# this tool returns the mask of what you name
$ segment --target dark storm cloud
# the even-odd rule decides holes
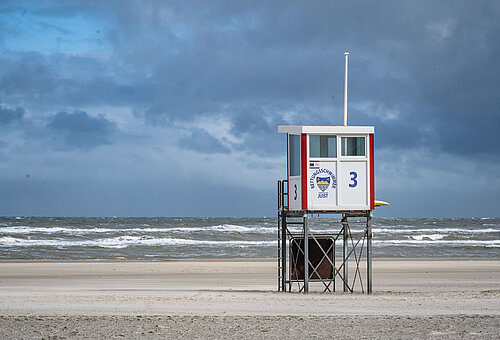
[[[42,19],[84,16],[100,23],[100,30],[112,48],[111,57],[45,55],[30,53],[6,56],[0,68],[0,99],[16,98],[48,105],[82,106],[103,105],[127,105],[151,124],[167,124],[224,114],[233,125],[231,132],[237,136],[245,135],[243,146],[249,152],[261,154],[269,152],[265,145],[275,143],[276,124],[342,124],[343,51],[351,51],[349,87],[350,124],[376,125],[378,146],[400,149],[427,147],[437,152],[459,153],[464,133],[500,126],[500,115],[496,97],[500,90],[500,68],[497,60],[500,50],[499,4],[482,0],[473,5],[466,1],[420,2],[416,4],[397,1],[340,3],[327,1],[309,2],[269,1],[239,2],[213,1],[193,1],[188,3],[173,1],[133,1],[114,3],[76,1],[70,4],[50,3],[27,10]],[[485,148],[480,133],[468,138],[468,149],[480,149],[491,156],[500,145],[496,139]],[[355,103],[371,103],[382,108],[375,113],[356,107]],[[384,110],[397,112],[393,118],[385,119]],[[290,111],[296,112],[291,118],[283,114]]]
[[[49,96],[55,91],[57,87],[61,85],[61,80],[52,72],[43,57],[37,53],[27,53],[20,57],[16,56],[13,58],[6,57],[2,58],[2,62],[0,78],[0,91],[2,99],[5,100],[10,97],[19,98],[26,100],[32,100]]]
[[[452,146],[461,144],[460,126],[481,127],[467,117],[477,117],[491,126],[498,126],[498,107],[494,99],[498,89],[499,69],[496,57],[500,53],[499,43],[498,4],[480,1],[475,7],[466,2],[420,2],[418,6],[393,0],[380,3],[352,2],[345,4],[326,2],[285,2],[238,4],[223,2],[197,2],[184,6],[173,3],[158,5],[159,11],[143,10],[136,14],[133,6],[118,12],[119,26],[114,35],[115,48],[123,54],[124,59],[132,64],[147,61],[145,68],[152,73],[158,87],[152,86],[154,101],[145,112],[151,121],[173,120],[224,111],[234,124],[233,131],[238,132],[242,127],[258,136],[263,126],[264,108],[277,112],[285,105],[300,111],[300,119],[289,123],[324,124],[341,124],[343,51],[351,50],[350,87],[350,103],[361,102],[383,103],[385,107],[399,112],[398,118],[387,120],[352,111],[350,123],[373,124],[386,136],[379,139],[381,147],[418,148],[423,146],[447,152],[455,152]],[[468,147],[477,148],[482,143],[481,138],[472,138]],[[241,114],[241,107],[257,107],[256,113]],[[247,143],[249,150],[256,151],[261,147]],[[499,146],[497,141],[486,152],[491,152]]]
[[[144,103],[150,100],[151,85],[143,81],[142,75],[134,75],[126,70],[122,72],[111,64],[105,63],[97,58],[59,54],[55,54],[48,56],[34,52],[13,52],[0,55],[0,101],[19,101],[29,104],[34,104],[38,107],[45,107],[50,108],[61,105],[74,107],[102,105],[133,105],[139,103]]]
[[[205,154],[224,153],[228,153],[231,151],[215,138],[209,134],[206,130],[196,128],[192,129],[191,133],[180,140],[178,144],[180,147],[191,150],[196,152]]]
[[[232,130],[235,135],[238,135],[242,133],[253,132],[269,134],[275,132],[276,126],[270,122],[264,119],[266,113],[261,107],[255,106],[248,106],[240,108],[234,113],[232,122],[233,122]]]
[[[234,109],[232,113],[232,126],[231,133],[244,140],[243,142],[234,147],[239,150],[251,150],[255,153],[262,156],[275,156],[283,152],[283,136],[276,134],[276,128],[278,124],[285,122],[277,120],[273,115],[273,112],[270,112],[261,107],[253,105],[245,105]]]
[[[25,112],[24,108],[18,107],[14,109],[5,108],[0,105],[0,125],[4,125],[9,124],[14,122],[18,122],[22,120],[25,113]]]
[[[456,116],[444,121],[439,121],[438,126],[440,131],[446,131],[446,133],[440,134],[439,139],[440,145],[443,151],[457,155],[475,158],[484,157],[488,157],[492,160],[500,161],[500,142],[498,136],[498,129],[500,126],[500,108],[496,116],[486,117],[478,113],[475,117],[473,114],[465,116],[461,114],[456,114]]]
[[[77,111],[71,114],[64,112],[60,112],[53,116],[51,120],[47,126],[58,140],[62,140],[64,144],[58,146],[62,148],[74,148],[87,149],[111,143],[112,136],[117,132],[117,128],[115,124],[109,121],[102,116],[94,117],[89,116],[86,112],[81,111]]]

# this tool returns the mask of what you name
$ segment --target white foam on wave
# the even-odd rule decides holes
[[[379,232],[382,233],[427,233],[431,232],[442,233],[459,233],[457,234],[464,233],[470,234],[481,233],[493,233],[500,232],[500,229],[493,228],[477,229],[450,228],[424,228],[414,229],[410,228],[406,229],[380,228],[376,228],[376,227],[371,230],[375,233]]]
[[[222,225],[217,225],[204,228],[204,230],[211,230],[228,232],[247,233],[272,233],[276,232],[276,226],[268,227],[264,227],[256,225],[250,226],[243,226],[228,224],[220,224]]]
[[[410,238],[411,239],[419,241],[430,240],[432,240],[433,241],[442,239],[448,235],[440,234],[429,234],[427,235],[415,235],[409,236]]]
[[[275,245],[277,241],[232,241],[200,240],[169,238],[161,238],[142,236],[122,236],[118,237],[93,240],[51,240],[43,239],[39,240],[25,239],[20,239],[8,236],[0,237],[0,247],[18,246],[19,247],[38,247],[43,246],[64,248],[77,246],[88,247],[119,248],[123,248],[131,246],[182,246],[186,245],[195,246],[209,246],[232,247],[267,246]]]
[[[118,231],[121,229],[101,228],[82,228],[60,227],[40,227],[18,226],[12,226],[10,227],[0,227],[0,233],[13,234],[19,234],[42,233],[63,233],[74,234],[95,233],[100,233]]]
[[[458,247],[462,246],[467,246],[472,247],[476,246],[489,247],[500,247],[500,240],[418,240],[414,239],[412,240],[373,240],[373,244],[379,246],[392,246],[390,245],[399,246],[411,245],[414,246],[427,246],[431,245],[448,246]]]
[[[220,232],[243,233],[276,233],[276,227],[247,226],[243,226],[227,224],[222,224],[220,225],[201,227],[167,227],[161,230],[163,231],[182,232],[204,232],[211,231]]]
[[[138,233],[179,232],[183,233],[188,232],[205,232],[210,231],[221,232],[244,233],[275,233],[276,227],[244,226],[226,224],[222,225],[199,227],[156,227],[134,228],[101,228],[97,227],[91,228],[55,227],[40,227],[18,226],[10,226],[0,227],[0,233],[9,234],[51,233],[78,234],[107,233],[112,232],[119,233],[127,233],[134,232]]]
[[[0,247],[39,247],[41,246],[62,248],[79,246],[84,247],[123,248],[131,246],[204,246],[231,247],[247,247],[251,246],[264,247],[272,246],[276,245],[276,241],[232,241],[200,240],[169,238],[156,238],[144,236],[122,236],[118,237],[93,240],[51,240],[43,239],[39,240],[27,239],[20,239],[8,236],[0,237]],[[419,246],[440,245],[457,247],[462,246],[500,247],[500,240],[457,240],[427,239],[424,238],[420,239],[396,240],[373,240],[374,245],[379,246],[388,246],[392,245],[397,246]]]

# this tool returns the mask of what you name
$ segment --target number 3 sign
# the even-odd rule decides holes
[[[357,173],[353,171],[350,172],[351,178],[351,183],[349,183],[349,187],[353,188],[357,186]]]

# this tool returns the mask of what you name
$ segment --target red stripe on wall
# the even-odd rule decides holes
[[[374,166],[374,134],[370,134],[369,136],[370,150],[370,210],[374,210],[375,208],[375,203],[374,205],[375,197],[375,187]]]
[[[307,198],[307,135],[305,134],[301,134],[301,165],[302,197],[302,210],[306,210],[308,209]]]
[[[286,141],[287,167],[287,193],[289,193],[289,189],[290,185],[289,180],[290,164],[289,145],[289,135],[287,132],[286,137]],[[290,204],[289,200],[290,196],[288,194],[287,199],[287,208],[289,208]],[[282,202],[284,206],[285,206],[284,202]]]

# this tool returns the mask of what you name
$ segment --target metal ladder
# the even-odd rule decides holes
[[[286,242],[282,242],[286,239],[286,218],[285,213],[288,209],[288,197],[289,197],[287,189],[288,187],[288,181],[286,180],[280,181],[278,183],[278,196],[277,200],[278,204],[278,238],[277,236],[278,244],[277,250],[278,270],[278,291],[284,291],[286,278],[285,279],[286,261]]]

